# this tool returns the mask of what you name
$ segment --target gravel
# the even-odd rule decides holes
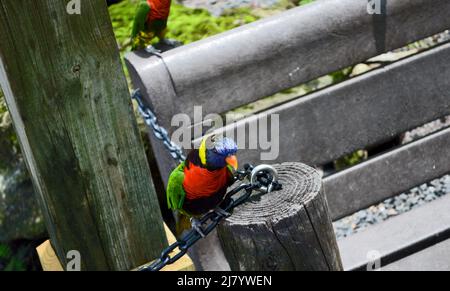
[[[401,214],[407,212],[424,204],[435,200],[449,193],[450,193],[450,175],[447,175],[441,178],[431,181],[431,182],[412,189],[410,191],[386,200],[379,204],[358,212],[352,215],[335,222],[334,226],[337,238],[341,239],[365,229],[371,225],[377,224],[390,218]]]
[[[420,127],[410,131],[405,134],[402,139],[402,144],[405,144],[413,141],[417,139],[433,133],[447,127],[450,127],[450,116],[448,116],[432,122],[431,122]]]
[[[234,8],[244,7],[259,8],[268,8],[273,6],[279,2],[279,0],[184,0],[181,1],[183,5],[192,8],[203,8],[208,10],[211,14],[215,16],[219,16],[223,14],[226,10]]]

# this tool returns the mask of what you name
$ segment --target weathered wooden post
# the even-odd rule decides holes
[[[279,173],[279,179],[283,186],[283,190],[256,197],[251,201],[237,208],[231,217],[226,220],[219,228],[219,237],[226,257],[232,270],[331,270],[335,271],[342,270],[342,265],[338,248],[322,185],[321,176],[317,171],[310,167],[300,163],[287,163],[275,166]]]
[[[0,68],[1,84],[41,206],[44,212],[52,244],[63,266],[68,262],[66,255],[71,249],[81,253],[81,270],[129,270],[155,258],[167,243],[160,212],[150,174],[134,117],[126,81],[122,68],[105,1],[101,0],[80,1],[80,11],[66,8],[69,1],[53,0],[36,0],[0,1]]]

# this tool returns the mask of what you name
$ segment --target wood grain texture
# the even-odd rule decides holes
[[[38,197],[55,250],[62,264],[66,263],[66,253],[70,250],[78,250],[81,254],[82,270],[127,270],[154,259],[167,244],[160,212],[146,159],[134,117],[126,81],[122,68],[105,1],[97,0],[81,2],[81,15],[69,15],[66,11],[67,1],[47,0],[34,1],[19,0],[0,2],[0,29],[1,83]]]
[[[43,271],[64,271],[64,270],[51,244],[50,240],[47,240],[39,246],[36,249]]]
[[[226,257],[232,270],[343,270],[330,217],[328,213],[328,206],[323,192],[320,174],[311,167],[298,163],[286,163],[276,166],[280,176],[280,181],[283,185],[283,190],[260,196],[255,196],[247,203],[235,209],[233,215],[220,225],[218,233]]]

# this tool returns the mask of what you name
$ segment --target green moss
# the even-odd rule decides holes
[[[333,83],[334,84],[335,84],[348,80],[350,77],[354,67],[348,67],[341,70],[331,73],[330,76],[332,77]]]
[[[3,115],[7,110],[6,104],[4,98],[2,90],[0,90],[0,117],[3,116]]]
[[[299,2],[299,6],[308,4],[313,2],[316,0],[300,0]]]
[[[220,17],[211,16],[206,10],[198,9],[191,9],[178,5],[174,5],[172,9],[172,14],[169,23],[169,36],[179,40],[185,43],[193,42],[215,34],[217,34],[231,29],[257,20],[256,16],[252,15],[251,10],[247,9],[236,9],[228,11],[227,13]]]
[[[0,244],[0,270],[3,271],[26,271],[25,259],[24,258],[25,252],[22,250],[20,250],[16,253],[14,253],[10,247],[11,246],[9,246],[5,244]]]
[[[358,150],[339,159],[335,161],[335,169],[338,170],[342,170],[360,163],[368,158],[367,153],[367,151],[363,150]]]
[[[21,158],[21,156],[18,141],[11,122],[4,97],[2,92],[0,89],[0,174],[2,174],[10,168],[14,167]]]

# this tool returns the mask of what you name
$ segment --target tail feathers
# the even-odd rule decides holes
[[[186,230],[187,231],[191,229],[191,226],[190,217],[187,216],[178,212],[176,216],[176,234],[177,238],[180,238]]]

